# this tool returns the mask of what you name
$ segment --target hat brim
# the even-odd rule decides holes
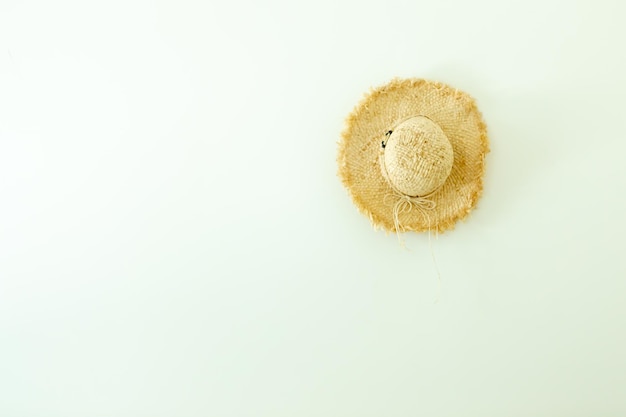
[[[355,108],[346,120],[346,125],[340,140],[338,157],[339,175],[359,210],[369,218],[374,226],[389,231],[395,231],[393,209],[387,197],[393,195],[393,191],[382,174],[379,165],[379,152],[386,133],[402,121],[414,116],[422,115],[428,117],[440,126],[453,146],[454,161],[451,173],[441,188],[429,198],[436,203],[435,208],[427,211],[416,209],[398,213],[402,231],[435,231],[442,232],[453,228],[456,222],[466,217],[474,207],[482,193],[485,164],[484,158],[489,149],[486,126],[473,98],[467,94],[442,83],[420,79],[397,79],[370,91]]]

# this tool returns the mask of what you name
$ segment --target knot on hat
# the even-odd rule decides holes
[[[427,117],[423,116],[416,116],[403,121],[387,135],[387,140],[383,144],[381,159],[381,170],[388,183],[398,194],[413,197],[422,197],[430,195],[441,187],[449,176],[453,166],[454,158],[452,145],[439,125]]]
[[[429,224],[430,228],[430,219],[426,213],[426,211],[434,209],[437,206],[435,202],[425,197],[412,197],[407,195],[403,195],[396,192],[396,193],[386,195],[384,199],[385,203],[393,206],[392,213],[393,211],[394,226],[397,233],[404,230],[399,218],[401,213],[410,213],[415,208],[421,213]],[[388,198],[392,198],[394,202],[388,202]],[[398,238],[400,239],[399,233]]]

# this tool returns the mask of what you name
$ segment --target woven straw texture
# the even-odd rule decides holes
[[[367,216],[376,228],[382,228],[388,231],[432,231],[443,232],[453,228],[457,221],[466,217],[474,207],[482,192],[485,154],[489,151],[486,126],[474,100],[467,94],[442,83],[420,79],[395,79],[385,85],[370,91],[348,117],[339,145],[338,161],[339,175],[359,210]],[[397,183],[408,176],[406,171],[393,176],[392,186],[384,172],[390,168],[381,165],[390,160],[397,161],[403,158],[389,156],[382,146],[386,141],[406,144],[410,140],[416,141],[417,147],[415,152],[424,152],[420,136],[410,139],[406,132],[395,139],[394,129],[414,131],[411,125],[422,118],[416,116],[424,116],[440,128],[452,147],[453,160],[451,169],[443,184],[436,184],[441,180],[424,175],[404,183]],[[435,206],[431,209],[404,210],[398,214],[401,227],[397,230],[393,212],[394,198],[404,184],[403,193],[426,190],[430,187],[439,186],[428,198]],[[440,141],[437,132],[433,131],[425,136],[436,139],[437,152],[443,155],[443,166],[438,168],[439,176],[446,170],[446,140]],[[424,170],[417,169],[417,173],[424,174]],[[427,125],[420,130],[432,128]],[[399,152],[392,147],[389,151]]]
[[[440,187],[450,174],[453,163],[453,150],[449,141],[440,127],[425,116],[416,116],[401,123],[389,134],[389,138],[385,143],[385,147],[380,147],[381,161],[381,171],[392,187],[396,189],[398,193],[410,196],[421,196],[428,195]]]

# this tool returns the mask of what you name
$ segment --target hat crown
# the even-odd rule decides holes
[[[383,150],[384,154],[382,160],[382,172],[388,182],[396,191],[409,196],[425,196],[432,193],[442,186],[450,174],[454,160],[453,149],[450,142],[440,126],[427,117],[423,116],[416,116],[402,122],[394,129],[388,137]]]

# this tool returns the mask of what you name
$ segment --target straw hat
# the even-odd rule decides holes
[[[368,93],[348,117],[339,146],[339,175],[359,210],[369,217],[376,228],[381,227],[389,231],[443,231],[453,228],[457,221],[466,217],[475,205],[482,192],[485,154],[489,151],[485,124],[474,100],[468,95],[445,84],[421,79],[396,79]]]

